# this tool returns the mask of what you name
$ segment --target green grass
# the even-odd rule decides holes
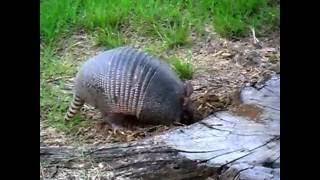
[[[185,45],[190,43],[189,38],[188,40],[189,32],[189,27],[186,25],[173,25],[172,27],[165,29],[158,28],[161,30],[158,33],[162,40],[168,48],[172,48]]]
[[[158,38],[164,38],[169,47],[186,44],[190,30],[202,31],[204,23],[213,24],[215,30],[222,35],[229,37],[246,35],[249,31],[249,26],[254,26],[258,34],[265,26],[271,29],[279,25],[279,8],[274,2],[265,0],[204,0],[200,1],[188,0],[183,1],[179,0],[161,1],[155,0],[116,0],[51,0],[41,1],[40,17],[41,29],[41,35],[44,42],[51,42],[57,40],[61,34],[68,33],[74,29],[79,28],[83,28],[90,32],[94,32],[97,29],[112,29],[119,32],[123,28],[127,28],[137,33],[144,35],[154,36]]]
[[[64,116],[71,100],[70,96],[62,95],[59,86],[57,87],[45,85],[45,82],[41,82],[40,90],[41,90],[40,96],[41,100],[40,106],[41,110],[41,114],[48,124],[53,127],[68,133],[74,131],[78,127],[84,126],[88,124],[88,121],[86,121],[78,115],[69,122],[68,123],[64,122]]]
[[[65,33],[69,31],[77,22],[79,9],[80,7],[80,0],[44,0],[46,1],[41,1],[40,6],[40,27],[41,37],[43,41],[47,43],[51,43],[57,39],[62,33]]]
[[[279,20],[279,8],[274,3],[272,7],[269,5],[267,0],[218,0],[214,2],[213,11],[213,22],[215,31],[226,37],[241,37],[249,34],[249,27],[253,26],[257,31],[258,36],[263,28],[272,30],[277,28]]]
[[[74,75],[76,68],[73,67],[71,63],[57,57],[55,51],[51,47],[47,47],[42,50],[41,55],[40,67],[41,71],[40,82],[40,106],[42,119],[46,119],[48,124],[52,126],[65,132],[70,132],[76,129],[76,127],[83,126],[88,123],[78,116],[73,119],[70,123],[65,123],[63,118],[70,103],[72,98],[71,96],[68,96],[61,91],[63,84],[63,77]],[[49,81],[56,81],[53,83],[49,83]]]
[[[122,35],[122,34],[115,30],[111,28],[107,28],[103,29],[100,29],[97,31],[96,40],[98,46],[103,46],[109,48],[113,48],[118,47],[124,45],[125,45],[125,41]]]
[[[258,36],[274,30],[279,24],[279,5],[272,0],[203,0],[199,1],[191,0],[169,0],[165,1],[155,0],[46,0],[40,2],[40,23],[41,43],[43,47],[41,50],[41,115],[53,126],[63,130],[68,130],[72,127],[85,124],[79,117],[74,119],[71,124],[64,124],[63,117],[72,98],[62,93],[61,89],[64,84],[67,77],[74,76],[77,68],[72,61],[67,60],[60,57],[57,52],[57,45],[60,39],[67,38],[71,33],[80,29],[95,37],[97,45],[109,48],[117,47],[128,43],[129,42],[134,43],[135,39],[130,39],[126,32],[130,31],[131,33],[151,39],[147,51],[153,52],[157,56],[165,50],[187,45],[193,45],[189,37],[191,32],[203,34],[206,25],[213,26],[213,29],[221,35],[227,37],[247,36],[250,32],[249,26],[253,26]],[[168,61],[179,76],[183,79],[191,79],[194,71],[190,58],[184,59],[173,57]],[[47,82],[53,79],[61,79],[55,81],[55,85]],[[158,43],[153,45],[153,41]]]
[[[116,0],[118,1],[110,0],[84,0],[82,4],[81,5],[81,10],[79,13],[79,25],[84,27],[88,29],[103,28],[115,28],[125,22],[126,18],[130,17],[130,10],[132,6],[132,2],[134,1],[126,0]]]
[[[188,80],[192,79],[194,71],[193,64],[192,66],[191,58],[186,59],[182,59],[177,57],[170,57],[168,61],[169,63],[175,71],[179,77],[183,80]]]

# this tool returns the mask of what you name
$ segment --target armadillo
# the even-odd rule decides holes
[[[171,124],[177,122],[192,120],[193,116],[190,106],[190,102],[189,98],[193,91],[191,83],[182,81],[167,63],[143,51],[128,46],[124,46],[105,51],[91,58],[84,63],[77,74],[75,79],[73,99],[64,120],[68,121],[74,117],[85,103],[89,104],[99,110],[111,126],[115,128],[121,127],[122,120],[126,117],[131,116],[142,122],[154,124]]]

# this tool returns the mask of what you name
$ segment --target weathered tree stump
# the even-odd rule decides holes
[[[178,128],[157,136],[136,142],[124,144],[115,144],[103,146],[81,147],[40,147],[40,156],[42,168],[48,171],[50,175],[58,179],[63,177],[63,172],[69,170],[74,173],[78,172],[102,179],[219,179],[227,180],[234,179],[255,180],[280,179],[280,76],[275,76],[260,86],[242,88],[240,96],[242,103],[237,110],[231,111],[218,112],[197,123],[184,127]]]

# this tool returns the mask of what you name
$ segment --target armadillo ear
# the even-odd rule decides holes
[[[186,107],[189,102],[189,98],[184,96],[179,98],[180,100],[180,104],[181,102],[182,107]]]
[[[185,84],[185,96],[188,97],[193,93],[193,87],[191,83],[189,82],[191,81],[186,81]]]
[[[183,107],[186,107],[189,103],[189,98],[185,97],[183,99]]]

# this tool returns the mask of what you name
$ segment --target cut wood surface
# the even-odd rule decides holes
[[[74,179],[71,174],[78,177],[89,177],[93,179],[224,179],[263,180],[274,179],[280,179],[280,76],[274,76],[269,80],[253,87],[244,87],[241,91],[240,95],[242,103],[234,110],[218,112],[197,123],[188,126],[176,128],[157,136],[135,142],[120,144],[113,144],[102,146],[68,147],[60,147],[44,146],[40,147],[41,176],[47,179]]]

